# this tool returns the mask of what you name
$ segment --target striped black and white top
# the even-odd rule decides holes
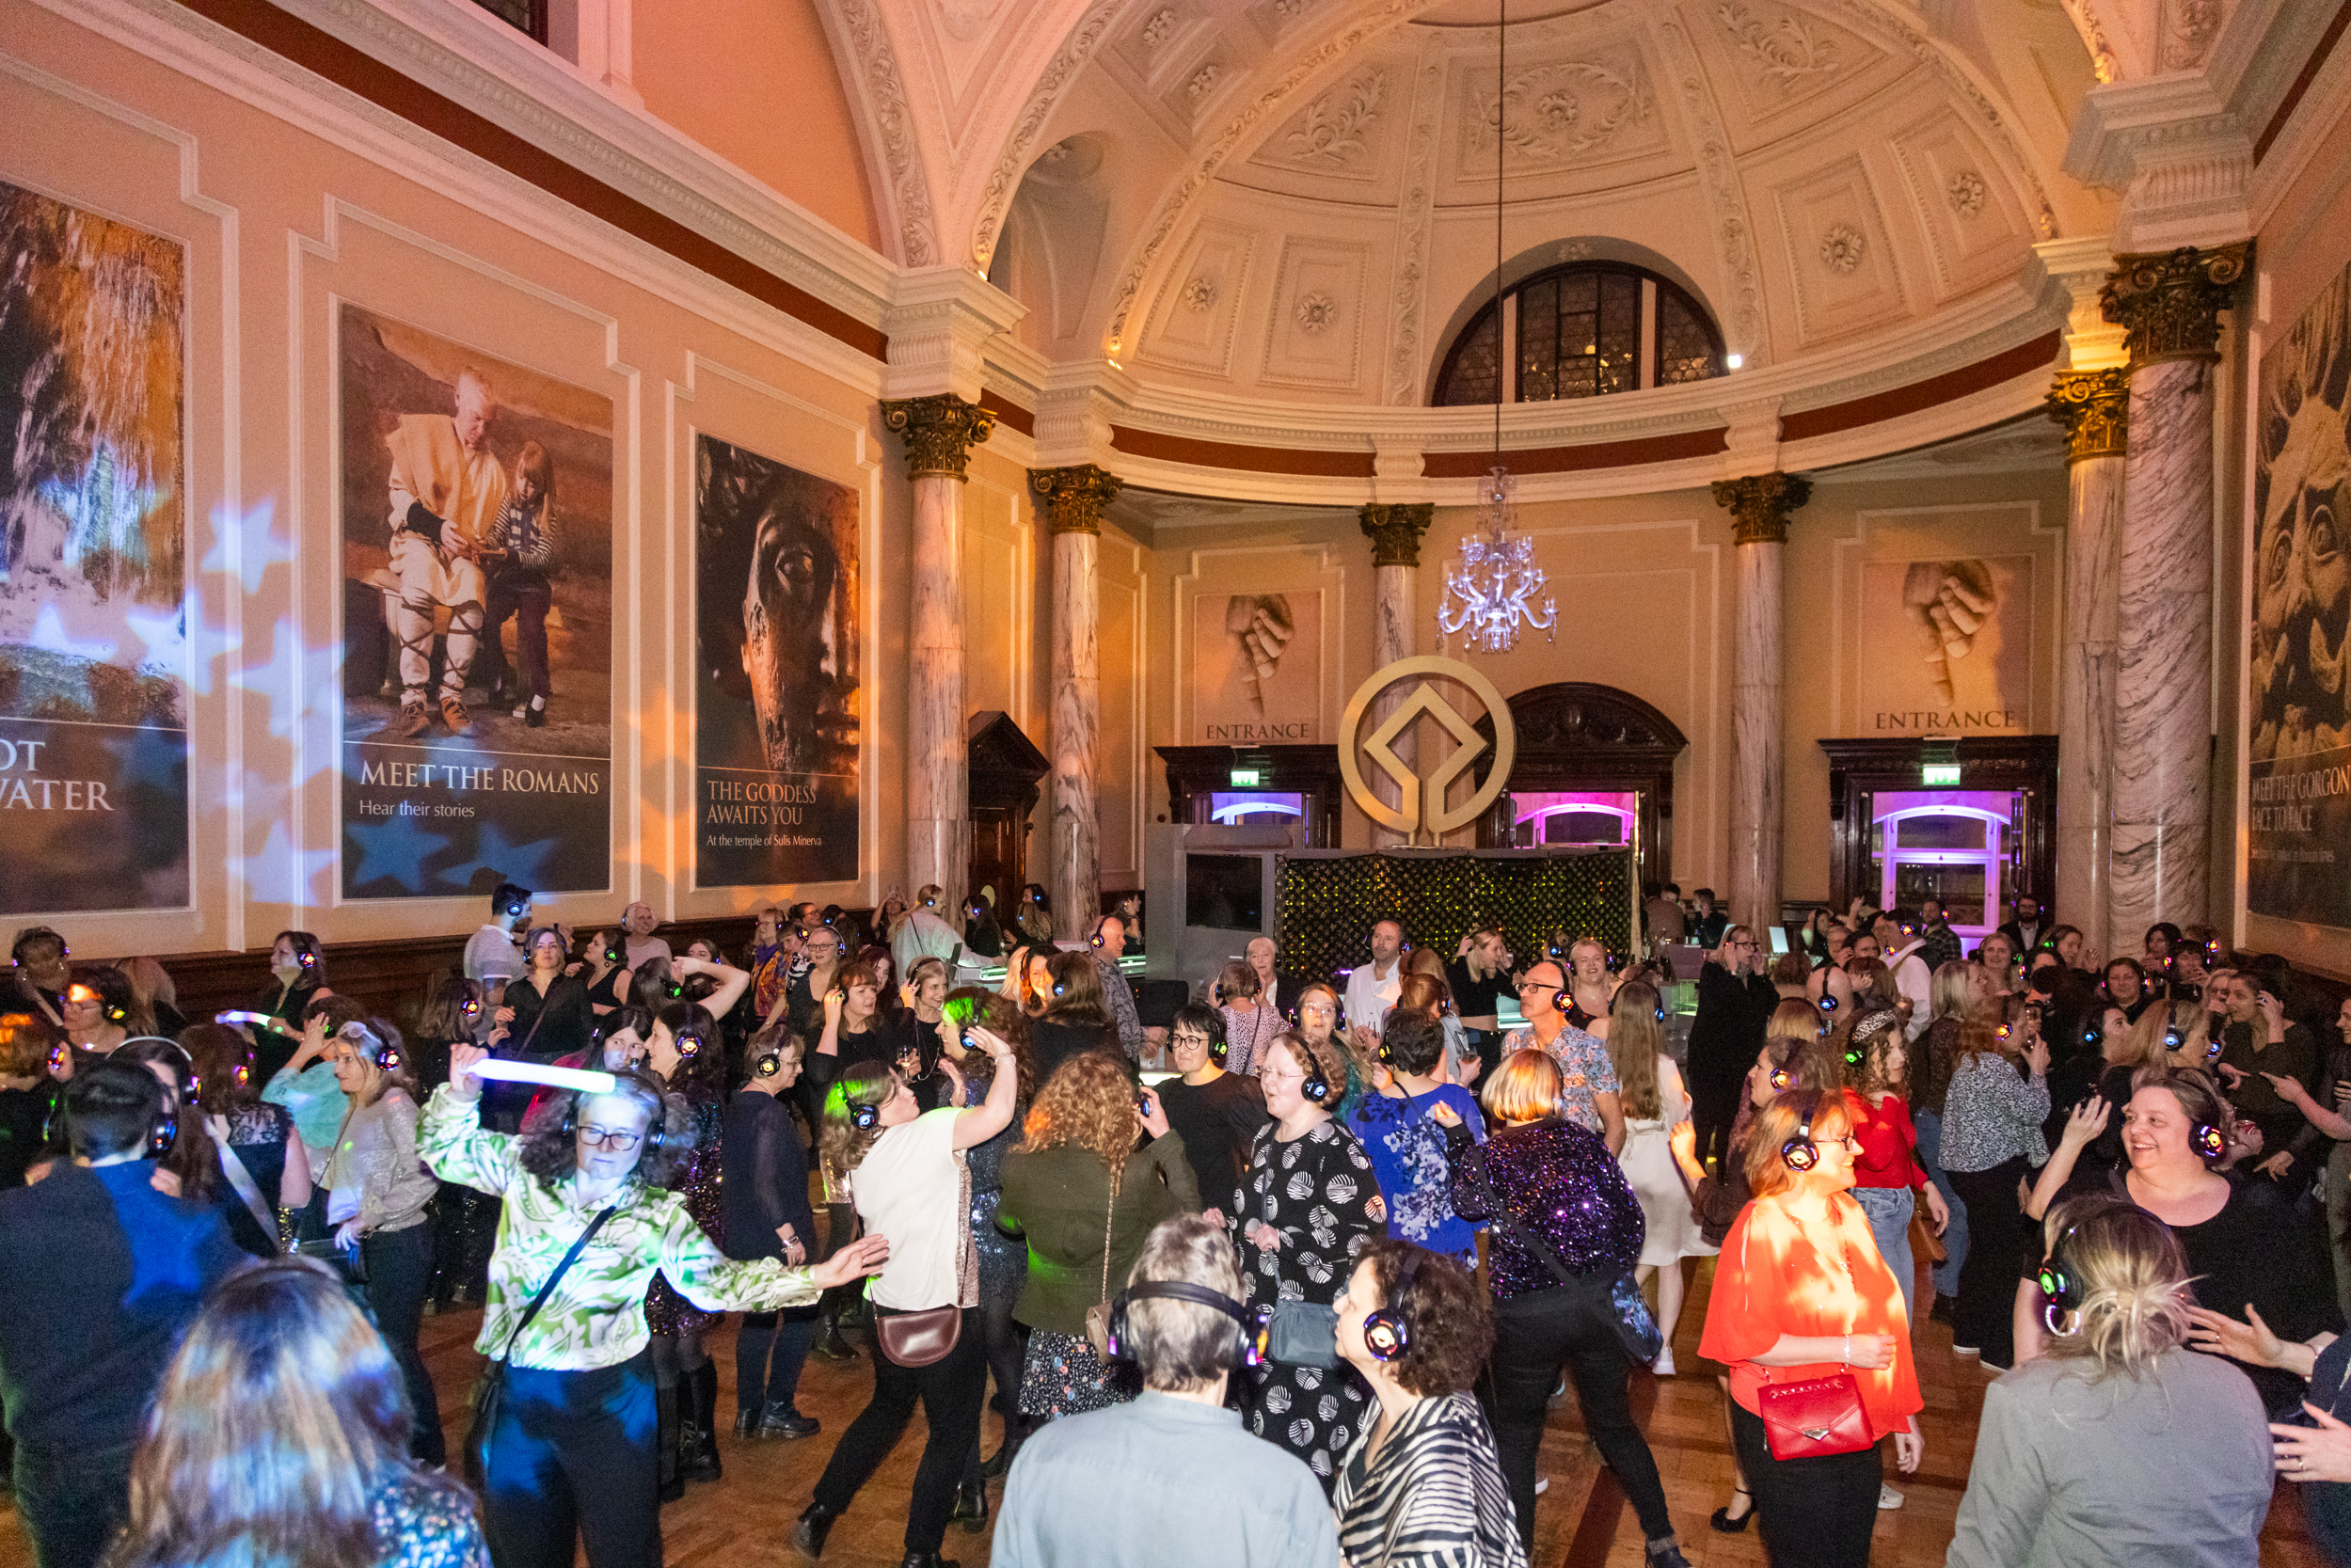
[[[1333,1498],[1343,1556],[1352,1568],[1526,1568],[1529,1560],[1517,1530],[1512,1503],[1501,1476],[1495,1440],[1484,1413],[1470,1392],[1417,1401],[1402,1418],[1376,1455],[1365,1460],[1377,1422],[1367,1420],[1341,1467]]]

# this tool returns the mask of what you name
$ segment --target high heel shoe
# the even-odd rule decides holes
[[[1714,1530],[1724,1533],[1743,1533],[1755,1514],[1752,1494],[1744,1489],[1734,1489],[1734,1500],[1744,1497],[1749,1502],[1748,1509],[1734,1517],[1727,1505],[1713,1512],[1709,1523]]]

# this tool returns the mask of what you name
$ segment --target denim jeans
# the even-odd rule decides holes
[[[615,1366],[575,1371],[510,1368],[487,1456],[483,1501],[487,1534],[496,1568],[572,1568],[576,1539],[584,1544],[589,1568],[660,1568],[662,1558],[657,1489],[655,1389],[649,1359],[642,1354]]]
[[[127,1514],[129,1476],[135,1445],[126,1444],[114,1449],[49,1450],[19,1444],[14,1456],[12,1470],[16,1510],[31,1541],[36,1568],[95,1568]]]
[[[1855,1187],[1851,1193],[1867,1219],[1881,1257],[1897,1279],[1905,1304],[1906,1317],[1914,1325],[1916,1319],[1914,1304],[1915,1263],[1908,1231],[1916,1202],[1910,1188]]]
[[[1913,1117],[1917,1134],[1919,1154],[1931,1180],[1944,1198],[1949,1214],[1948,1224],[1941,1238],[1948,1256],[1932,1269],[1934,1287],[1938,1295],[1956,1297],[1960,1274],[1969,1249],[1969,1232],[1966,1211],[1940,1163],[1941,1114],[1930,1110],[1917,1110]]]

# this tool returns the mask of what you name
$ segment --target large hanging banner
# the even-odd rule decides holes
[[[1309,744],[1316,742],[1321,696],[1322,594],[1317,588],[1268,594],[1197,593],[1193,597],[1193,730],[1185,743],[1243,747],[1271,744]]]
[[[544,893],[602,890],[610,884],[612,405],[611,400],[347,304],[340,320],[341,518],[344,591],[342,883],[345,897],[381,898],[485,893],[503,879]]]
[[[2248,910],[2255,914],[2351,929],[2351,441],[2345,440],[2351,375],[2351,268],[2345,268],[2307,309],[2288,335],[2269,347],[2262,358],[2255,417],[2257,439],[2251,633]]]
[[[697,436],[695,605],[698,647],[695,721],[695,885],[702,888],[851,880],[859,871],[860,672],[858,506],[855,491],[705,435]]]
[[[186,907],[190,902],[187,768],[189,666],[185,610],[183,253],[176,243],[0,182],[0,912],[11,914]]]

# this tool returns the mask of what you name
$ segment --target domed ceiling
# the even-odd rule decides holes
[[[1025,89],[1009,43],[970,88],[1021,102],[1005,164],[984,188],[967,161],[972,260],[1030,310],[1019,332],[1048,361],[1116,359],[1134,377],[1172,388],[1317,404],[1423,403],[1446,345],[1495,283],[1497,169],[1506,199],[1503,277],[1581,258],[1629,260],[1681,281],[1714,314],[1728,346],[1751,367],[1920,341],[2031,306],[2022,278],[2035,241],[2105,229],[2112,200],[2058,172],[2068,124],[2094,78],[2089,54],[2057,0],[1518,0],[1499,32],[1496,0],[1142,0],[1093,6]],[[1037,28],[983,0],[941,3],[971,28]]]

